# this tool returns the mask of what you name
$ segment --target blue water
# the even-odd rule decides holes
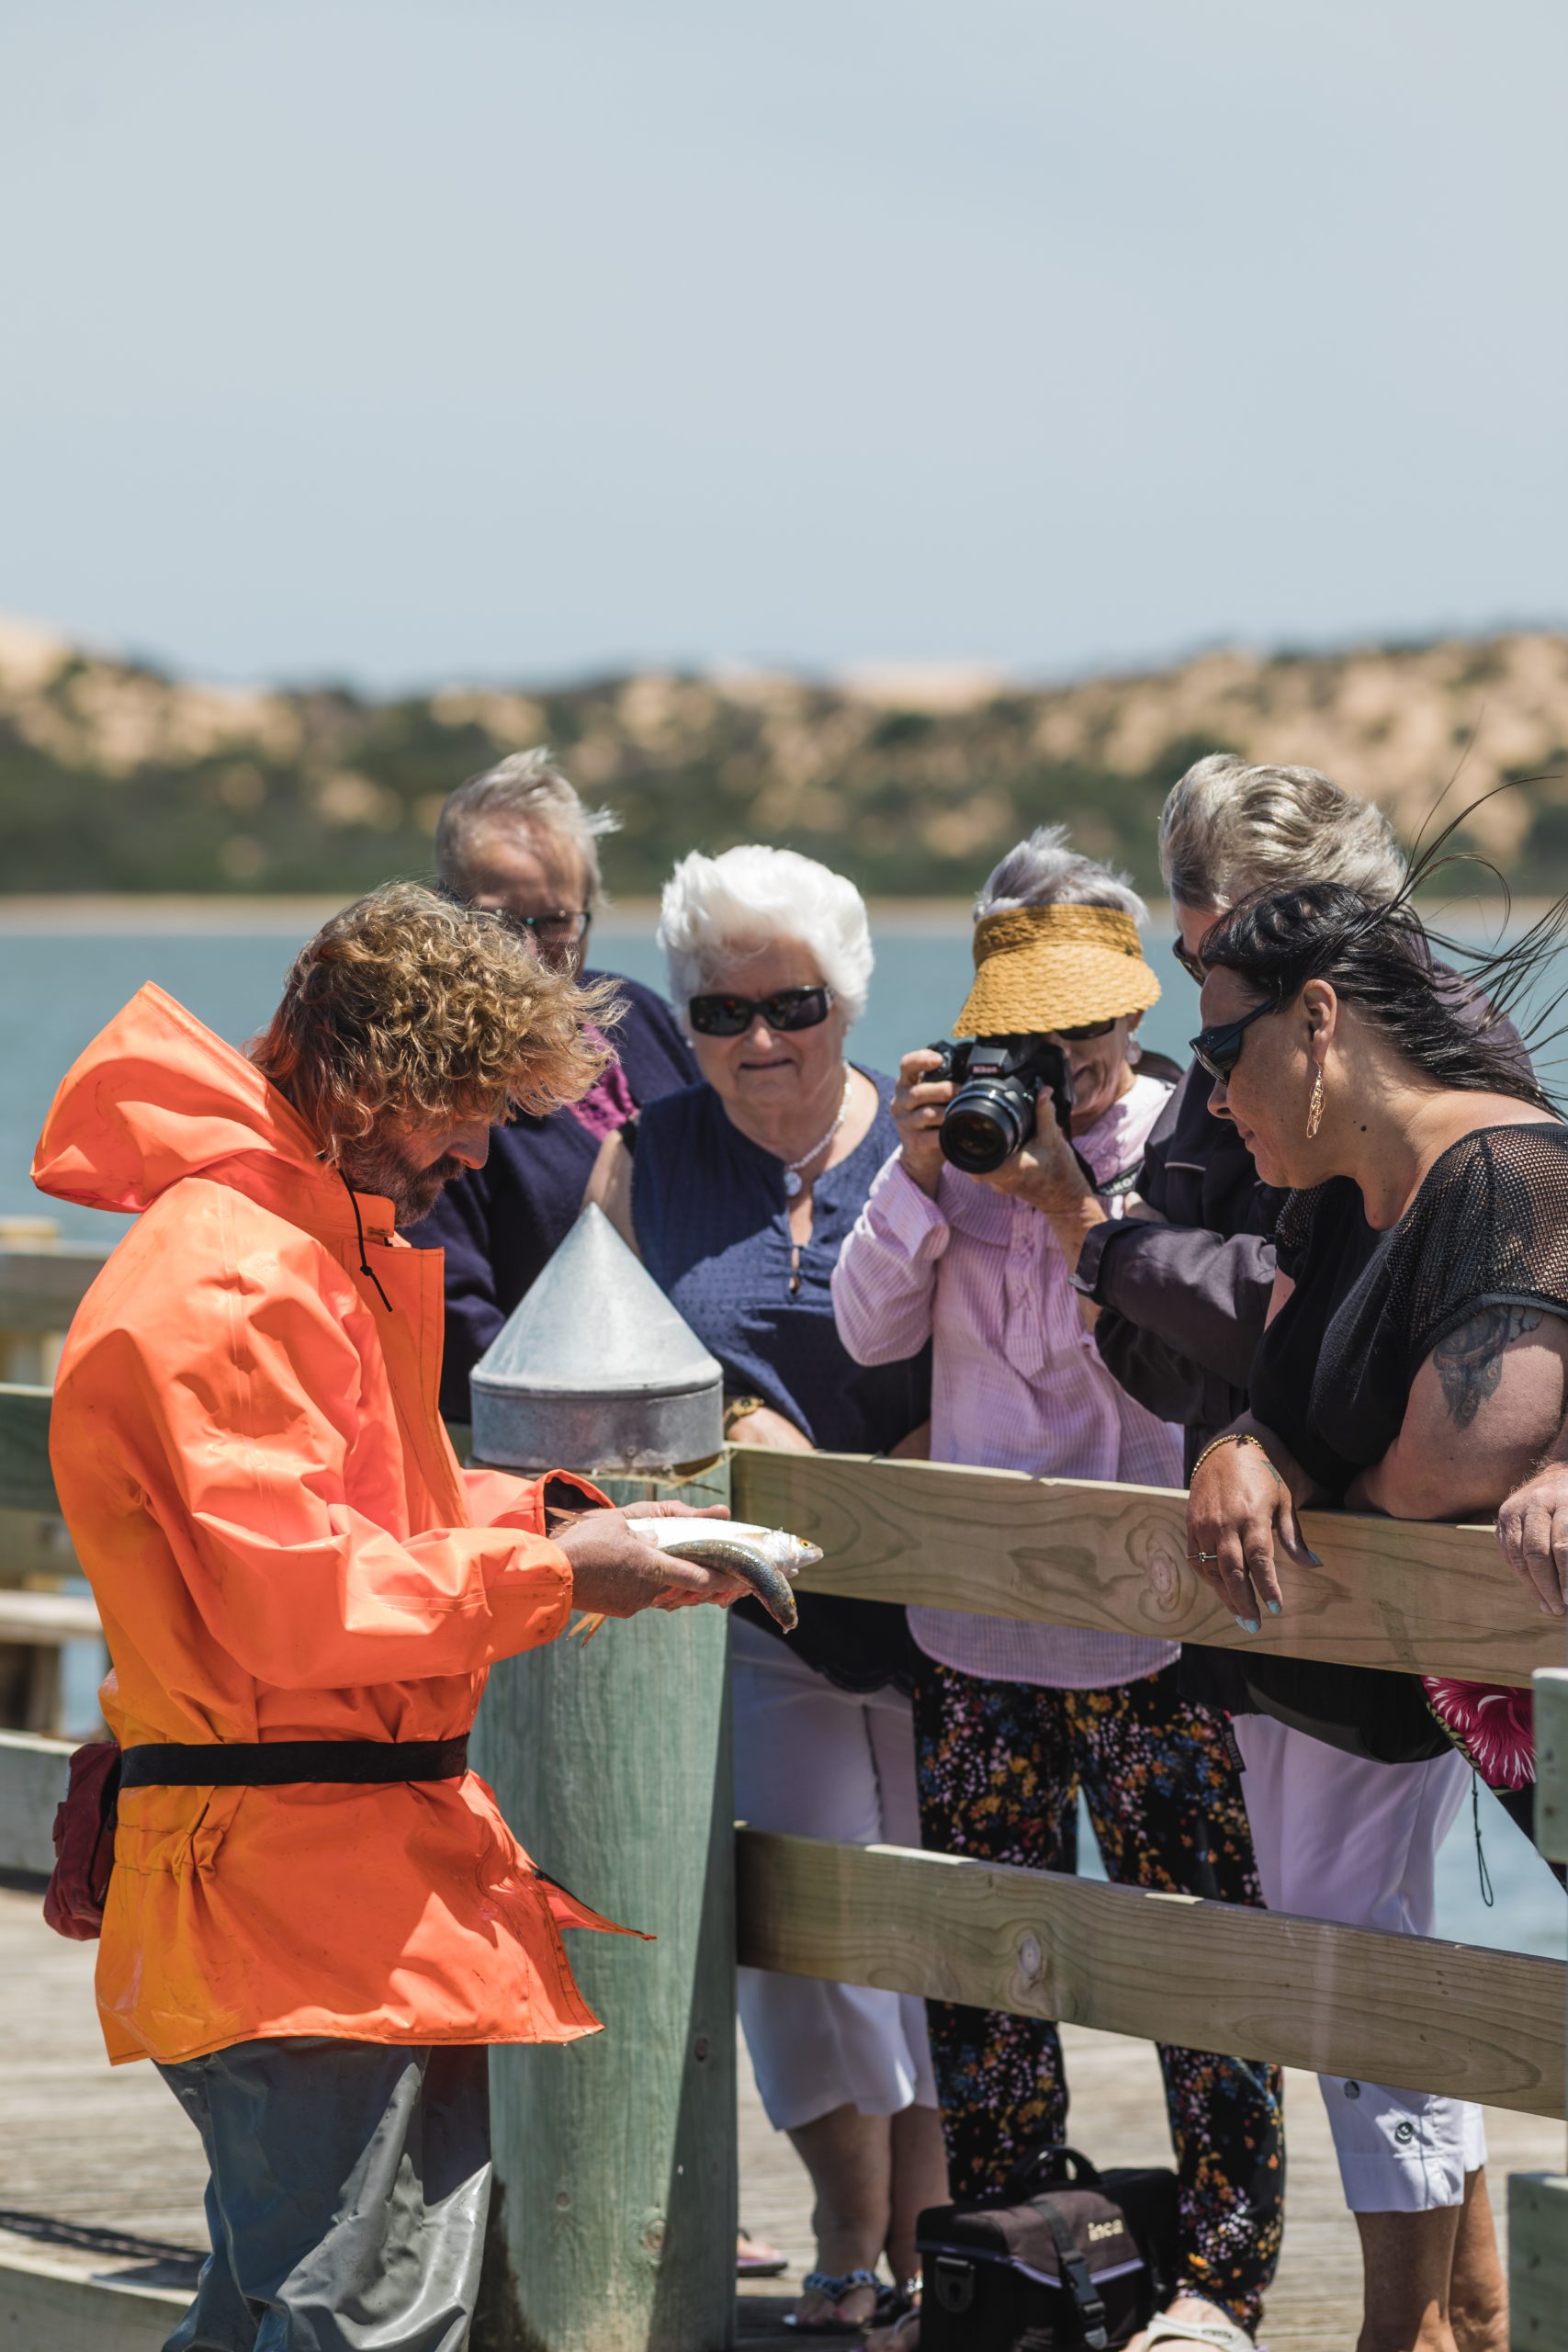
[[[112,1238],[122,1221],[41,1200],[27,1175],[32,1147],[59,1077],[112,1013],[146,980],[156,980],[223,1036],[238,1044],[265,1022],[304,926],[261,930],[238,919],[203,933],[24,929],[22,910],[0,932],[0,1215],[52,1213],[67,1233],[85,1238]],[[1490,1798],[1483,1795],[1483,1833],[1495,1901],[1490,1909],[1481,1900],[1469,1806],[1450,1836],[1439,1862],[1438,1933],[1472,1943],[1568,1958],[1568,1905],[1529,1843]],[[868,1009],[852,1042],[858,1059],[891,1070],[903,1051],[948,1031],[969,984],[968,923],[956,915],[882,919],[876,925],[877,966]],[[1166,989],[1140,1033],[1150,1045],[1185,1061],[1185,1042],[1196,1027],[1196,989],[1162,948],[1154,956]],[[649,925],[609,920],[595,930],[595,958],[609,968],[662,986],[661,963]],[[1082,1840],[1085,1872],[1099,1871],[1091,1838]]]
[[[95,1238],[109,1229],[103,1216],[65,1204],[51,1206],[33,1193],[28,1172],[32,1147],[60,1076],[108,1018],[144,981],[157,981],[220,1035],[237,1044],[266,1020],[302,932],[246,929],[199,934],[21,930],[14,928],[0,921],[0,1070],[4,1075],[4,1114],[0,1121],[0,1216],[48,1212],[71,1234]],[[877,965],[867,1011],[852,1041],[856,1057],[892,1071],[903,1051],[948,1032],[967,991],[971,970],[965,919],[908,918],[877,927]],[[1196,1027],[1196,989],[1171,957],[1158,956],[1166,994],[1146,1017],[1141,1033],[1150,1044],[1185,1061],[1185,1041]],[[605,967],[661,988],[664,969],[649,925],[608,920],[594,929],[594,957]]]

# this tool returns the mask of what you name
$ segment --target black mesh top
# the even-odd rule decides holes
[[[1420,1365],[1442,1339],[1486,1306],[1534,1305],[1568,1318],[1568,1125],[1533,1123],[1486,1127],[1460,1139],[1437,1159],[1399,1223],[1382,1235],[1366,1226],[1359,1187],[1345,1178],[1289,1196],[1276,1231],[1279,1263],[1297,1287],[1260,1341],[1252,1376],[1252,1410],[1261,1424],[1277,1431],[1312,1476],[1341,1497],[1359,1470],[1382,1459],[1402,1426],[1410,1389]]]

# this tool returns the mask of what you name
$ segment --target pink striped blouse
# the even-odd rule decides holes
[[[880,1170],[831,1279],[836,1324],[849,1353],[864,1365],[904,1358],[934,1337],[931,1452],[934,1460],[1044,1475],[1178,1487],[1183,1482],[1179,1432],[1126,1396],[1107,1371],[1083,1322],[1061,1248],[1045,1216],[943,1164],[935,1201],[921,1191],[894,1157]],[[926,1655],[978,1677],[1059,1688],[1104,1689],[1156,1671],[1175,1660],[1176,1645],[1144,1638],[912,1607],[908,1613],[913,1636]],[[1159,1081],[1142,1077],[1077,1144],[1097,1176],[1105,1181],[1136,1162],[1169,1091]],[[1112,1216],[1122,1214],[1122,1200],[1112,1196],[1103,1204]]]

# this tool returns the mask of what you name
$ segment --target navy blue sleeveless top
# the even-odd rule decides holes
[[[833,1268],[877,1171],[899,1143],[890,1111],[891,1081],[869,1071],[881,1101],[877,1115],[857,1148],[815,1180],[813,1229],[795,1266],[782,1161],[740,1134],[705,1082],[642,1105],[634,1143],[633,1222],[644,1264],[723,1368],[727,1393],[755,1395],[798,1426],[820,1450],[852,1453],[884,1453],[926,1419],[930,1408],[930,1350],[902,1363],[863,1368],[852,1360],[836,1333],[829,1286]],[[843,1688],[864,1691],[893,1682],[908,1690],[916,1660],[901,1607],[849,1599],[802,1593],[792,1651]],[[773,1620],[751,1601],[739,1604],[750,1621],[779,1635]]]

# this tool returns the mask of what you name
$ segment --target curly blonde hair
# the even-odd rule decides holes
[[[373,891],[335,915],[299,953],[269,1028],[250,1044],[250,1057],[311,1125],[331,1161],[386,1123],[437,1125],[475,1117],[502,1118],[510,1108],[546,1114],[582,1096],[613,1057],[587,1024],[603,1032],[621,1015],[612,981],[581,982],[544,964],[505,917],[453,903],[413,883],[393,882]]]

